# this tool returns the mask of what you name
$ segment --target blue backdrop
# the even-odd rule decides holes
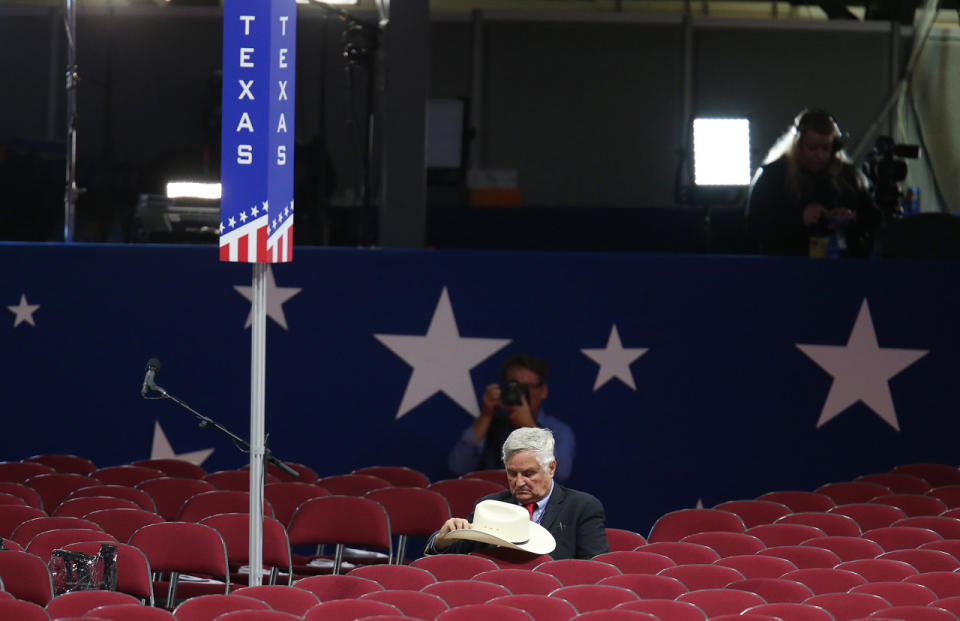
[[[472,420],[464,390],[478,398],[505,355],[522,350],[541,354],[553,365],[545,409],[573,426],[578,441],[571,486],[592,492],[607,504],[608,525],[646,532],[656,517],[670,510],[749,497],[776,489],[806,489],[913,461],[959,463],[956,371],[960,365],[955,319],[960,315],[956,263],[825,261],[745,257],[564,253],[323,249],[298,247],[295,263],[272,266],[275,285],[267,334],[267,427],[270,448],[283,459],[306,463],[322,474],[342,473],[367,465],[409,465],[435,479],[448,478],[447,451]],[[100,467],[150,457],[157,421],[177,454],[215,449],[203,464],[208,471],[241,466],[247,458],[218,433],[198,428],[194,418],[170,401],[144,401],[139,395],[146,359],[157,356],[164,364],[157,383],[245,438],[249,435],[250,303],[235,287],[250,287],[251,266],[220,263],[213,246],[6,245],[0,245],[0,306],[0,330],[5,429],[0,457],[14,460],[42,452],[71,452],[92,458]],[[403,358],[375,335],[405,335]],[[581,350],[600,349],[618,360],[601,365]],[[608,345],[614,324],[625,354]],[[404,416],[396,418],[412,379]],[[413,364],[445,373],[416,373]],[[594,390],[600,371],[610,379]]]

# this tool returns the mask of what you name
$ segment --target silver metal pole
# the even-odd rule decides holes
[[[64,242],[74,242],[75,226],[76,201],[79,194],[76,179],[76,162],[77,128],[76,118],[77,108],[77,94],[78,72],[76,60],[76,27],[77,13],[76,0],[66,0],[65,24],[67,43],[67,61],[65,87],[66,91],[66,124],[65,147],[66,177],[64,200]]]
[[[249,566],[250,570],[249,583],[252,587],[262,585],[263,556],[262,552],[263,530],[263,490],[265,479],[264,465],[265,447],[265,369],[266,325],[266,271],[269,265],[265,263],[253,263],[252,302],[251,398],[250,435],[250,511],[249,534]]]

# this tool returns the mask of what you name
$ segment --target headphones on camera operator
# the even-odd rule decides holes
[[[831,157],[844,148],[847,135],[843,133],[838,123],[833,115],[822,109],[807,109],[800,113],[795,119],[794,126],[798,139],[802,136],[804,131],[811,130],[820,133],[828,133],[831,127],[834,135],[831,150]],[[827,127],[828,132],[821,131]]]

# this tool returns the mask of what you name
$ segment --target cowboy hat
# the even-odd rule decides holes
[[[526,509],[518,505],[494,500],[484,500],[476,505],[471,528],[452,530],[442,537],[446,540],[471,540],[514,549],[522,550],[536,554],[548,554],[554,550],[556,543],[551,533],[537,523],[530,520],[530,516]]]

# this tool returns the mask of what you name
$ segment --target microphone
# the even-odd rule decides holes
[[[148,389],[155,389],[154,377],[162,365],[159,360],[155,358],[151,358],[147,363],[146,368],[146,372],[140,396],[145,397]]]

